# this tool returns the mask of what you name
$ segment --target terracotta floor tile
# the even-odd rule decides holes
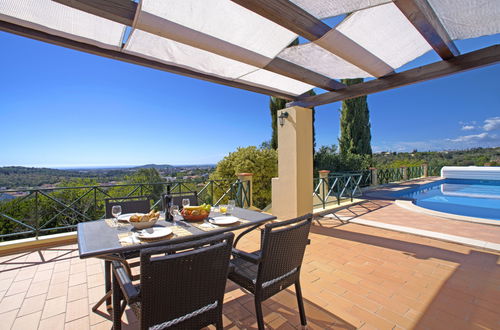
[[[17,281],[12,283],[4,296],[8,296],[20,293],[24,293],[27,292],[29,287],[31,283],[31,279],[27,279],[25,280]]]
[[[59,297],[47,300],[44,307],[42,315],[42,319],[45,319],[56,315],[61,314],[66,312],[66,296],[62,296],[60,297]]]
[[[67,296],[68,302],[69,302],[87,297],[88,293],[87,289],[87,285],[88,284],[84,283],[82,284],[69,287]]]
[[[5,312],[20,308],[23,302],[25,295],[25,293],[20,293],[13,295],[9,296],[5,296],[0,303],[0,310],[1,312]]]
[[[90,328],[89,320],[88,317],[83,317],[70,322],[68,322],[66,323],[64,329],[73,330],[86,330]]]
[[[42,312],[40,311],[35,313],[34,313],[19,317],[19,315],[16,319],[11,329],[14,330],[22,330],[33,329],[37,329],[40,319]]]
[[[40,322],[38,330],[54,330],[63,329],[65,324],[65,314],[58,314],[58,315],[43,319]]]
[[[89,306],[87,298],[83,298],[75,301],[69,302],[67,303],[66,314],[66,323],[70,322],[77,319],[88,316],[89,311],[88,310],[88,306]]]
[[[40,295],[28,298],[25,298],[18,314],[18,316],[21,316],[40,311],[42,311],[46,300],[46,294],[42,294]]]
[[[47,269],[49,270],[37,271],[37,272],[33,278],[32,280],[33,282],[34,283],[42,281],[50,281],[53,271],[52,269]]]
[[[26,294],[26,298],[27,297],[37,296],[38,295],[47,293],[49,288],[49,281],[39,281],[41,282],[37,282],[31,283],[31,284]]]
[[[0,317],[1,327],[3,329],[10,329],[14,322],[16,318],[17,314],[19,310],[17,309],[12,310],[7,312],[0,313]]]
[[[63,283],[54,284],[49,286],[47,295],[47,299],[51,299],[56,297],[65,296],[67,295],[68,291],[68,286],[69,286],[68,282],[61,282]]]

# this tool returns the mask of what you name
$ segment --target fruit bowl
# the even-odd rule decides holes
[[[201,215],[201,214],[199,215],[183,215],[184,220],[185,220],[189,222],[198,222],[202,221],[207,218],[208,218],[208,214]]]
[[[185,206],[181,212],[182,217],[183,216],[184,220],[191,222],[197,222],[202,221],[208,217],[210,213],[210,205],[203,204],[205,205],[197,206]]]

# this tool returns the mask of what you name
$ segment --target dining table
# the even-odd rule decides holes
[[[149,241],[136,239],[138,231],[128,222],[116,222],[111,219],[103,219],[78,223],[77,230],[77,238],[80,259],[93,258],[99,258],[110,264],[114,260],[125,260],[124,255],[138,255],[141,249],[146,248],[186,242],[230,231],[244,229],[234,241],[234,246],[243,235],[269,221],[277,218],[270,214],[242,208],[235,207],[231,215],[239,220],[229,225],[217,225],[207,221],[197,222],[179,221],[171,222],[160,218],[153,228],[163,227],[172,229],[172,234],[160,239]],[[110,267],[105,267],[105,295],[92,309],[96,314],[99,306],[106,301],[108,310],[112,309],[111,300],[111,282],[107,279],[111,278]],[[208,219],[215,219],[225,215],[211,210]]]

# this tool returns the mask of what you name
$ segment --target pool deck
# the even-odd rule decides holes
[[[329,216],[348,222],[372,226],[430,237],[493,250],[500,251],[500,226],[454,220],[433,215],[413,211],[399,206],[390,194],[394,192],[439,180],[440,178],[433,177],[405,182],[381,187],[367,191],[364,195],[367,201],[334,212]]]

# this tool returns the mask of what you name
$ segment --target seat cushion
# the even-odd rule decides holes
[[[227,277],[239,285],[253,293],[255,292],[255,285],[257,277],[258,271],[258,266],[254,264],[239,257],[236,257],[231,260],[232,269]]]

